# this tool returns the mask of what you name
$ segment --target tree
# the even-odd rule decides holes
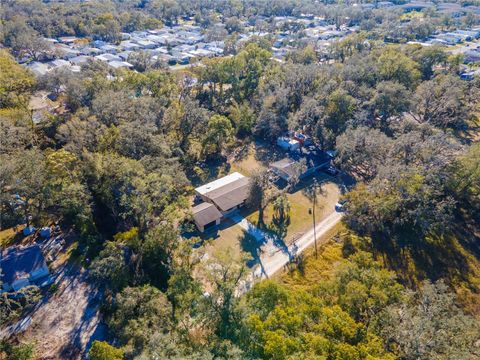
[[[229,110],[229,117],[232,122],[235,126],[236,131],[236,135],[240,137],[244,137],[250,135],[252,132],[256,122],[256,118],[254,112],[251,108],[247,103],[238,104],[235,102],[231,106]]]
[[[377,175],[379,167],[384,163],[385,155],[391,147],[391,140],[383,133],[376,129],[371,129],[364,127],[360,127],[355,129],[351,128],[347,129],[344,134],[340,135],[337,139],[337,155],[335,161],[345,171],[367,181],[371,180]]]
[[[429,47],[419,46],[412,54],[412,58],[418,63],[420,64],[420,69],[422,76],[422,80],[430,80],[434,74],[433,67],[436,65],[445,63],[447,59],[447,55],[441,47],[437,46],[433,46]]]
[[[31,29],[26,29],[26,31],[20,31],[16,30],[15,33],[10,36],[9,41],[10,46],[15,54],[19,57],[28,57],[32,60],[36,61],[41,60],[51,53],[52,49],[51,44],[44,39]]]
[[[24,220],[29,227],[31,220],[37,221],[48,201],[47,186],[47,175],[45,158],[44,154],[37,149],[26,150],[15,155],[15,182],[11,190],[12,195],[17,194],[21,200],[19,203],[23,214]]]
[[[444,130],[448,127],[457,128],[461,127],[469,117],[469,109],[465,97],[465,85],[458,77],[451,75],[441,75],[419,85],[415,93],[415,112],[413,115],[419,122],[427,122]]]
[[[325,110],[326,112],[322,123],[318,123],[317,128],[317,137],[324,148],[331,148],[335,143],[335,137],[345,131],[347,125],[347,121],[351,119],[356,105],[355,99],[342,89],[337,89],[328,98]]]
[[[32,75],[25,69],[15,62],[14,58],[5,50],[0,50],[0,109],[21,106],[26,106],[30,94],[35,81]]]
[[[409,170],[401,167],[389,168],[389,178],[377,178],[367,186],[363,185],[357,186],[355,190],[345,195],[349,202],[345,205],[346,213],[345,220],[347,224],[361,235],[369,235],[377,239],[393,239],[404,236],[408,240],[418,241],[419,235],[424,239],[428,233],[444,234],[450,230],[453,224],[452,220],[455,207],[455,199],[446,191],[444,179],[421,174],[413,169]]]
[[[478,357],[479,324],[475,319],[467,315],[456,305],[454,296],[443,282],[440,281],[434,284],[425,281],[422,287],[418,292],[409,294],[409,300],[399,305],[391,307],[388,312],[380,321],[379,325],[383,336],[387,339],[389,346],[393,349],[397,348],[399,357],[409,360],[414,359],[465,359]]]
[[[466,153],[457,158],[452,165],[452,169],[453,175],[449,187],[454,194],[458,197],[461,205],[472,210],[472,213],[478,216],[480,209],[480,146],[478,143],[474,143],[467,149]]]
[[[106,342],[95,340],[92,345],[88,353],[89,358],[92,360],[122,360],[124,355],[123,350],[114,347]]]
[[[114,292],[118,291],[127,286],[131,277],[127,262],[126,261],[126,250],[125,246],[111,242],[107,242],[104,248],[90,266],[90,276],[99,284],[109,289]]]
[[[175,250],[178,246],[180,240],[178,230],[170,224],[162,224],[149,229],[146,235],[138,250],[141,257],[141,266],[150,283],[162,289],[166,289]]]
[[[132,64],[134,67],[134,69],[140,72],[144,72],[148,70],[153,66],[154,62],[153,58],[152,60],[152,55],[150,51],[136,51],[131,53],[128,57],[128,62]]]
[[[278,227],[285,228],[289,225],[290,221],[290,212],[291,208],[288,199],[285,194],[281,194],[273,203],[273,211],[274,209],[273,221]]]
[[[379,115],[381,122],[380,127],[384,132],[388,125],[387,122],[392,116],[397,116],[408,110],[411,102],[410,98],[411,96],[408,90],[402,84],[390,81],[379,82],[376,88],[376,91],[372,103],[374,110]]]
[[[0,355],[6,354],[7,358],[10,360],[33,360],[35,356],[35,347],[31,344],[25,344],[23,343],[16,345],[9,343],[5,340],[1,340],[0,343]]]
[[[234,130],[230,120],[224,116],[220,115],[213,115],[209,120],[207,126],[207,130],[203,145],[204,149],[204,153],[208,155],[221,153],[223,149],[225,144],[229,143],[233,138]]]
[[[204,271],[209,282],[213,288],[212,292],[203,298],[202,303],[203,309],[202,314],[204,323],[221,339],[230,340],[234,340],[238,329],[236,325],[239,321],[239,314],[236,308],[238,301],[236,295],[242,283],[248,274],[245,262],[249,259],[243,252],[239,258],[235,256],[231,248],[217,251],[212,259],[208,261]]]
[[[404,85],[408,89],[416,88],[415,87],[420,77],[420,73],[418,69],[418,64],[400,51],[392,47],[388,47],[381,51],[377,58],[379,74],[382,80],[389,81],[395,81]]]
[[[127,344],[131,346],[134,354],[138,354],[143,348],[149,340],[152,335],[157,332],[166,333],[170,330],[171,312],[171,306],[164,294],[154,287],[146,285],[141,287],[127,287],[117,295],[113,316],[107,321],[122,344]]]
[[[254,172],[250,178],[250,184],[249,193],[246,202],[247,206],[259,212],[258,217],[258,224],[261,226],[264,222],[264,210],[268,203],[268,199],[267,190],[269,185],[268,178],[268,173],[264,171],[259,170],[259,171]]]

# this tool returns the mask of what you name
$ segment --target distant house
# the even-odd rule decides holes
[[[131,68],[135,67],[131,64],[125,61],[118,61],[115,60],[113,61],[108,62],[108,63],[109,66],[115,69],[124,68]]]
[[[331,163],[331,156],[327,153],[313,146],[307,147],[309,148],[302,147],[299,152],[290,154],[285,158],[275,162],[271,163],[269,167],[277,176],[286,181],[289,181],[296,176],[302,179],[311,175],[320,169],[328,167]],[[299,164],[302,159],[305,161],[306,169],[300,174],[298,174]]]
[[[49,113],[54,111],[55,107],[51,100],[47,96],[47,92],[38,92],[30,98],[29,102],[28,107],[31,113],[31,117],[34,124],[37,124],[41,122],[45,115]]]
[[[41,280],[49,275],[49,270],[42,252],[40,246],[36,245],[32,245],[27,247],[9,247],[2,255],[1,253],[0,263],[2,286],[2,290],[8,292],[13,291],[17,291],[27,286],[37,284]]]
[[[463,55],[465,64],[476,63],[480,62],[480,52],[475,50],[469,50],[471,51],[466,51]]]
[[[295,139],[291,139],[287,137],[279,137],[277,140],[277,145],[282,149],[286,151],[297,151],[299,150],[301,145],[299,141]]]
[[[70,62],[75,65],[80,65],[88,62],[89,59],[93,59],[92,57],[84,55],[81,55],[70,59]]]
[[[115,54],[118,52],[118,47],[110,44],[107,44],[100,47],[100,48],[104,53]]]
[[[144,39],[136,41],[136,42],[141,48],[146,49],[153,49],[157,47],[157,43],[154,42],[149,40],[142,40]]]
[[[27,67],[29,70],[33,72],[35,76],[41,76],[45,75],[50,71],[50,67],[48,64],[44,63],[37,62],[33,62],[29,64],[28,63]]]
[[[119,56],[111,54],[106,53],[104,54],[100,54],[102,55],[95,56],[95,59],[106,62],[117,61],[121,61],[121,59]]]

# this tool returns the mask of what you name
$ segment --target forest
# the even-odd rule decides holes
[[[89,279],[102,293],[101,312],[108,329],[108,340],[94,342],[89,351],[90,359],[471,359],[480,358],[480,248],[480,167],[479,122],[480,80],[464,81],[459,76],[462,58],[440,46],[427,47],[397,39],[422,39],[440,28],[479,23],[477,18],[450,19],[431,11],[421,23],[414,19],[403,27],[400,13],[386,9],[366,11],[336,1],[164,1],[150,0],[66,2],[23,0],[2,2],[0,9],[0,130],[0,230],[52,222],[72,231],[77,242],[71,261],[88,270]],[[272,144],[287,131],[300,129],[324,150],[336,150],[335,166],[355,179],[357,184],[341,198],[345,201],[343,222],[317,257],[307,251],[284,273],[256,284],[240,297],[236,290],[250,273],[244,261],[235,261],[228,250],[205,262],[195,240],[182,235],[192,227],[189,201],[195,185],[211,179],[210,171],[241,146],[259,141]],[[229,56],[215,57],[179,71],[148,62],[136,70],[114,69],[99,61],[88,61],[77,74],[59,69],[37,78],[18,62],[19,57],[39,55],[48,48],[43,37],[76,36],[119,41],[121,32],[163,27],[190,16],[207,31],[218,20],[231,26],[226,38],[235,36],[240,19],[269,32],[269,17],[306,13],[324,17],[333,24],[347,22],[360,26],[361,31],[333,43],[329,61],[321,61],[313,46],[293,48],[284,63],[272,60],[270,37],[255,36],[237,47],[233,41]],[[6,324],[18,320],[40,294],[33,289],[20,300],[0,293],[0,321]],[[50,93],[61,109],[34,125],[28,101],[38,90]],[[35,359],[35,344],[2,340],[0,350],[12,359]],[[254,186],[259,193],[266,191],[259,175]],[[265,208],[266,196],[255,207]]]

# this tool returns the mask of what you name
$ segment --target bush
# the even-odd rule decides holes
[[[116,348],[112,346],[106,342],[100,341],[95,340],[93,343],[91,348],[88,353],[91,360],[123,360],[123,350]]]

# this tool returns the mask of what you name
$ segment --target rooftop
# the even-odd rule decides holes
[[[45,260],[39,245],[32,245],[24,248],[12,247],[7,250],[5,255],[0,260],[0,268],[2,269],[1,278],[3,283],[10,284],[19,279],[28,278],[31,273],[45,266]]]
[[[238,179],[245,178],[243,175],[237,172],[232,173],[226,176],[209,183],[206,184],[195,189],[196,192],[202,195],[204,195],[222,187],[238,180]]]
[[[204,226],[214,221],[221,219],[222,215],[218,209],[213,204],[204,202],[192,208],[193,217],[196,223],[201,226]]]

